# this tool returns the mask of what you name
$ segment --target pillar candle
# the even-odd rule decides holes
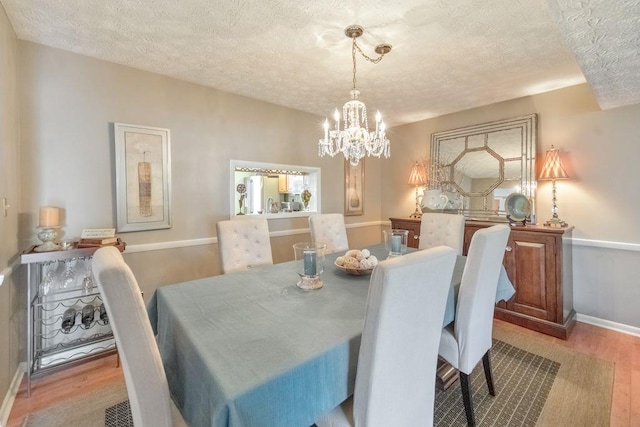
[[[398,235],[392,235],[391,238],[391,252],[397,253],[401,253],[402,236]]]
[[[315,250],[304,251],[303,267],[305,276],[315,276],[317,271],[317,262],[316,264],[317,255]]]
[[[48,206],[40,207],[39,214],[39,227],[59,227],[59,208],[55,207]]]

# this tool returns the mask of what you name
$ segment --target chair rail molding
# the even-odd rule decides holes
[[[572,240],[573,244],[579,246],[596,247],[601,248],[622,250],[633,251],[640,251],[640,244],[636,243],[619,242],[587,239],[573,238]]]
[[[17,267],[19,265],[19,261],[20,259],[18,255],[8,266],[1,271],[0,272],[0,285],[1,287],[3,283],[5,279],[5,278],[9,277]]]
[[[170,249],[204,245],[217,244],[217,237],[211,237],[207,238],[202,238],[185,240],[160,242],[144,244],[135,244],[127,245],[125,254]],[[310,234],[309,228],[302,228],[300,229],[295,229],[276,231],[270,232],[270,237],[280,237],[303,234]],[[371,221],[366,222],[346,224],[346,229],[376,226],[385,226],[391,223],[388,221]]]

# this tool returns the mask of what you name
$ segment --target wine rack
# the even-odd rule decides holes
[[[21,263],[27,265],[27,392],[30,397],[32,378],[75,364],[117,352],[115,342],[102,300],[90,270],[92,256],[97,248],[88,248],[39,253],[30,248],[21,255]]]

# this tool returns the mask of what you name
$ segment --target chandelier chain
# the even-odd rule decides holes
[[[376,64],[380,62],[385,55],[384,53],[379,55],[381,56],[376,58],[372,58],[365,54],[355,41],[355,37],[354,39],[354,44],[360,54],[368,61],[374,64]]]
[[[376,58],[370,57],[364,53],[356,41],[356,37],[352,37],[352,47],[353,79],[353,89],[356,89],[356,50],[368,61],[374,64],[379,63],[385,55],[383,52],[380,56]]]
[[[352,53],[353,73],[353,88],[355,91],[356,87],[356,49],[357,45],[356,43],[356,39],[355,37],[351,40],[353,40],[352,47]]]

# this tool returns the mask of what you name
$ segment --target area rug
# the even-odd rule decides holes
[[[614,370],[614,363],[593,357],[552,342],[524,333],[517,332],[518,328],[513,330],[496,327],[493,334],[494,338],[512,345],[521,349],[560,363],[560,367],[541,413],[537,421],[536,426],[609,426],[613,392]],[[500,392],[500,386],[498,382],[496,391]]]
[[[44,427],[95,426],[107,426],[106,409],[112,407],[127,400],[127,393],[124,381],[107,385],[97,391],[83,395],[83,396],[50,408],[31,413],[24,420],[23,427]],[[120,427],[122,424],[109,424],[109,427]]]
[[[481,365],[472,373],[472,388],[476,421],[478,426],[609,426],[614,370],[613,363],[594,358],[556,344],[538,338],[496,328],[494,332],[494,347],[492,351],[492,364],[497,397],[489,397]],[[124,383],[119,383],[71,402],[30,414],[23,425],[27,427],[64,427],[73,425],[84,426],[129,427],[131,423]],[[466,420],[459,386],[457,382],[445,392],[438,391],[436,395],[434,422],[435,426],[466,426]]]
[[[535,426],[546,401],[560,367],[560,363],[532,353],[498,340],[494,340],[491,352],[493,378],[497,393],[496,398],[489,395],[481,363],[471,375],[471,386],[476,424],[484,426],[506,426],[510,425],[527,426]],[[434,425],[439,426],[466,426],[466,421],[459,381],[446,391],[437,390],[434,406]]]

